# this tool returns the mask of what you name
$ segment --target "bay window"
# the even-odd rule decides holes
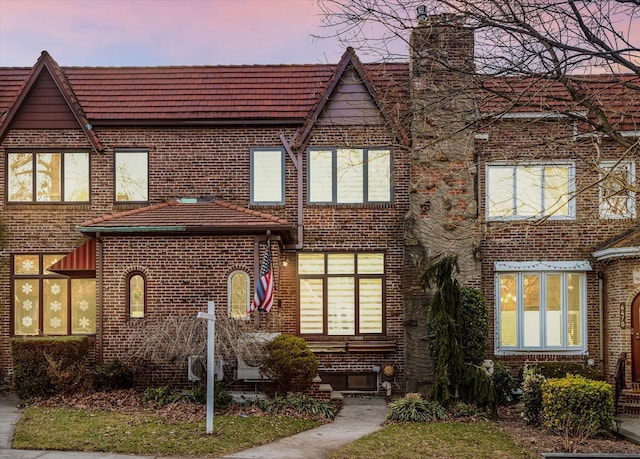
[[[501,354],[512,352],[527,351],[533,352],[544,351],[570,352],[579,353],[586,351],[586,275],[585,271],[590,269],[587,262],[533,262],[531,263],[496,263],[496,320],[497,340],[496,353]]]

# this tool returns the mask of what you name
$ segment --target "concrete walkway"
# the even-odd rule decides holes
[[[346,397],[340,412],[333,423],[327,424],[272,443],[242,451],[225,457],[225,459],[325,459],[334,450],[345,444],[381,428],[386,416],[386,404],[382,398],[350,398]],[[107,453],[23,450],[10,449],[15,426],[21,415],[21,410],[17,408],[19,403],[14,395],[0,395],[0,459],[121,459],[126,458],[153,459],[157,456],[137,456]],[[161,459],[172,459],[165,456]]]

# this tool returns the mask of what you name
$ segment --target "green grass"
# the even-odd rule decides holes
[[[167,424],[158,416],[150,412],[91,411],[74,409],[29,407],[24,412],[15,430],[13,448],[88,451],[106,451],[116,453],[187,456],[216,457],[276,440],[319,425],[317,422],[303,419],[279,417],[247,417],[219,415],[215,417],[213,433],[207,436],[205,421]]]
[[[436,459],[495,459],[529,459],[540,457],[531,451],[520,448],[494,424],[489,421],[465,423],[461,422],[441,423],[407,423],[391,425],[348,444],[331,455],[329,459],[370,459],[374,457],[378,459]]]

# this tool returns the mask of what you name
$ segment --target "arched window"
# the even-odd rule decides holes
[[[233,272],[229,275],[228,282],[228,316],[235,319],[247,319],[248,317],[247,311],[249,303],[250,281],[248,274],[243,271],[238,270]]]
[[[132,318],[142,318],[145,316],[146,306],[146,280],[143,274],[139,272],[133,272],[128,276],[127,291],[127,296],[129,315]]]

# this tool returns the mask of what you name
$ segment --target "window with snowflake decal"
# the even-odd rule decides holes
[[[13,258],[13,323],[14,335],[45,335],[94,334],[96,330],[96,297],[95,278],[81,279],[71,279],[49,271],[49,267],[62,258],[65,254],[15,254]]]

